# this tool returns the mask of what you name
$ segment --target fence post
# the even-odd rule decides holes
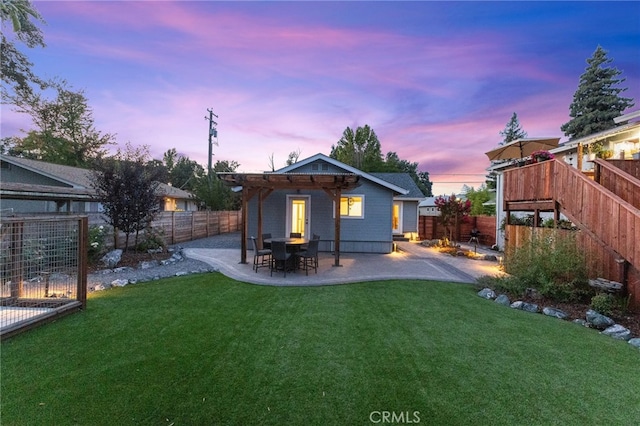
[[[23,291],[23,281],[24,269],[22,252],[23,242],[23,238],[24,222],[14,222],[11,227],[10,265],[12,265],[11,276],[10,296],[13,298],[21,298]]]
[[[77,286],[77,299],[82,303],[82,309],[86,309],[87,291],[88,254],[89,235],[88,228],[88,217],[79,218],[78,225],[78,257],[77,261],[78,263]]]

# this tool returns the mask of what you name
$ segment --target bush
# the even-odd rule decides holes
[[[507,293],[511,295],[519,297],[524,295],[527,287],[523,282],[512,276],[482,276],[477,279],[475,284],[479,289],[487,287],[492,289],[497,293]]]
[[[558,301],[575,301],[580,300],[591,293],[587,279],[587,266],[585,257],[578,247],[574,235],[553,230],[547,230],[541,229],[542,233],[534,231],[530,240],[523,243],[521,247],[505,254],[505,270],[520,282],[515,287],[534,288],[539,291],[542,295]]]
[[[107,232],[104,226],[94,226],[89,227],[89,237],[88,258],[88,262],[93,265],[97,263],[98,261],[106,251],[105,239]]]
[[[590,307],[594,310],[603,315],[610,315],[612,314],[617,303],[613,295],[604,293],[600,293],[592,297],[591,300]]]
[[[139,241],[135,248],[139,252],[146,252],[149,250],[156,250],[160,249],[164,250],[165,246],[164,237],[164,232],[162,228],[157,228],[147,227],[142,233]]]

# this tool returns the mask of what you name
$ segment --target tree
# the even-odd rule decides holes
[[[293,151],[290,153],[286,162],[286,165],[289,166],[296,163],[298,160],[301,154],[301,152],[299,148],[295,151]]]
[[[198,181],[198,184],[195,190],[196,197],[210,210],[239,210],[241,202],[240,194],[234,192],[214,173],[233,172],[241,165],[235,161],[218,160],[213,167],[214,174],[206,176]]]
[[[472,187],[467,190],[465,195],[467,199],[471,202],[471,207],[470,214],[474,216],[484,215],[491,216],[495,215],[495,206],[487,206],[483,204],[491,199],[491,198],[489,189],[483,184],[478,190]]]
[[[139,231],[147,228],[159,210],[159,203],[157,193],[157,188],[159,183],[155,174],[156,168],[148,167],[148,147],[135,149],[128,143],[125,151],[118,150],[117,154],[113,157],[96,159],[94,163],[94,177],[93,186],[97,193],[98,200],[102,203],[107,221],[114,229],[114,247],[117,247],[117,236],[119,230],[126,234],[124,251],[128,249],[130,234],[135,233],[135,246],[137,246]]]
[[[445,229],[445,236],[451,241],[453,241],[453,230],[457,228],[459,224],[467,221],[471,208],[471,201],[467,200],[463,201],[457,198],[455,194],[452,194],[448,197],[444,196],[440,196],[435,199],[435,204],[438,208],[440,212],[438,219]]]
[[[504,130],[498,133],[504,138],[500,145],[506,144],[515,140],[526,138],[527,134],[522,128],[516,113],[514,112],[510,120],[506,125]]]
[[[391,173],[405,173],[409,174],[423,194],[427,197],[432,196],[432,182],[430,181],[428,172],[420,172],[417,170],[418,166],[418,162],[410,162],[406,160],[401,160],[396,152],[387,152],[383,166],[383,171]]]
[[[177,153],[177,149],[173,148],[164,153],[163,158],[168,175],[168,183],[177,188],[193,192],[198,185],[198,181],[204,177],[205,171],[201,165],[185,156]]]
[[[103,134],[94,128],[93,113],[82,90],[76,92],[68,88],[65,81],[53,84],[57,93],[56,98],[52,100],[46,99],[42,94],[28,93],[21,93],[12,98],[18,112],[29,114],[36,129],[29,132],[25,138],[14,138],[13,144],[9,149],[10,154],[71,166],[84,167],[89,166],[90,160],[106,154],[104,146],[114,144],[114,134]]]
[[[366,172],[379,171],[381,170],[383,162],[380,143],[376,134],[367,124],[363,127],[358,127],[355,132],[349,127],[346,128],[336,146],[332,145],[330,157]]]
[[[5,23],[10,22],[16,40],[21,42],[29,48],[41,47],[45,46],[42,32],[33,21],[45,22],[29,0],[0,0],[0,17],[2,22],[0,66],[2,78],[2,96],[3,102],[9,97],[11,92],[28,94],[32,92],[31,84],[36,84],[44,89],[48,84],[30,71],[33,65],[24,54],[20,52],[4,31]]]
[[[622,73],[617,68],[604,66],[611,63],[612,59],[607,58],[607,52],[599,45],[591,58],[587,59],[588,66],[585,71],[580,77],[579,84],[570,107],[570,114],[571,120],[561,126],[561,130],[571,139],[578,138],[615,127],[614,118],[620,115],[625,109],[635,106],[632,99],[619,96],[628,88],[614,87],[626,80],[617,78]]]

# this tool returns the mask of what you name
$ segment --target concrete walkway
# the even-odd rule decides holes
[[[385,254],[341,253],[339,267],[334,266],[335,260],[332,253],[319,253],[319,266],[317,274],[311,271],[307,277],[303,271],[288,273],[285,278],[282,272],[275,272],[270,276],[269,267],[261,268],[256,272],[252,270],[253,252],[247,251],[247,264],[240,264],[240,250],[233,248],[195,248],[184,247],[183,252],[187,257],[208,263],[225,275],[239,281],[261,285],[290,286],[307,286],[340,284],[391,279],[419,279],[469,283],[473,283],[478,276],[500,274],[497,261],[476,260],[464,257],[454,257],[420,245],[414,242],[399,242],[397,252]],[[500,254],[478,247],[478,253]]]

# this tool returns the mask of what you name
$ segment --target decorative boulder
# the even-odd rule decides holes
[[[586,318],[587,322],[595,328],[602,330],[615,324],[615,323],[612,319],[597,312],[593,310],[588,310],[586,314]]]
[[[117,287],[123,287],[130,283],[129,282],[127,279],[117,279],[111,282],[111,284],[112,286]]]
[[[600,333],[609,336],[616,339],[623,340],[627,340],[627,341],[631,339],[631,331],[619,324],[615,324],[612,326],[608,327]]]
[[[495,302],[504,306],[509,306],[511,303],[507,295],[502,294],[497,297],[496,296]]]
[[[568,318],[569,315],[565,312],[559,309],[548,307],[543,308],[543,313],[548,316],[554,317],[560,319],[564,319]]]
[[[638,338],[633,338],[628,341],[628,343],[637,348],[640,349],[640,338],[636,337]]]
[[[521,310],[533,313],[535,313],[539,312],[539,308],[537,304],[530,303],[521,301],[515,301],[517,302],[513,302],[510,306],[512,308]]]
[[[121,261],[123,250],[121,249],[116,249],[109,252],[102,257],[101,260],[104,264],[106,267],[111,269],[115,268],[120,261]]]
[[[478,295],[479,296],[486,299],[494,299],[496,298],[496,294],[495,293],[492,289],[488,288],[484,288],[477,293]]]
[[[483,260],[490,261],[496,261],[498,260],[496,255],[491,254],[487,254],[483,256]]]
[[[572,322],[579,325],[586,327],[589,327],[589,323],[584,319],[578,318],[579,319],[574,319]]]

